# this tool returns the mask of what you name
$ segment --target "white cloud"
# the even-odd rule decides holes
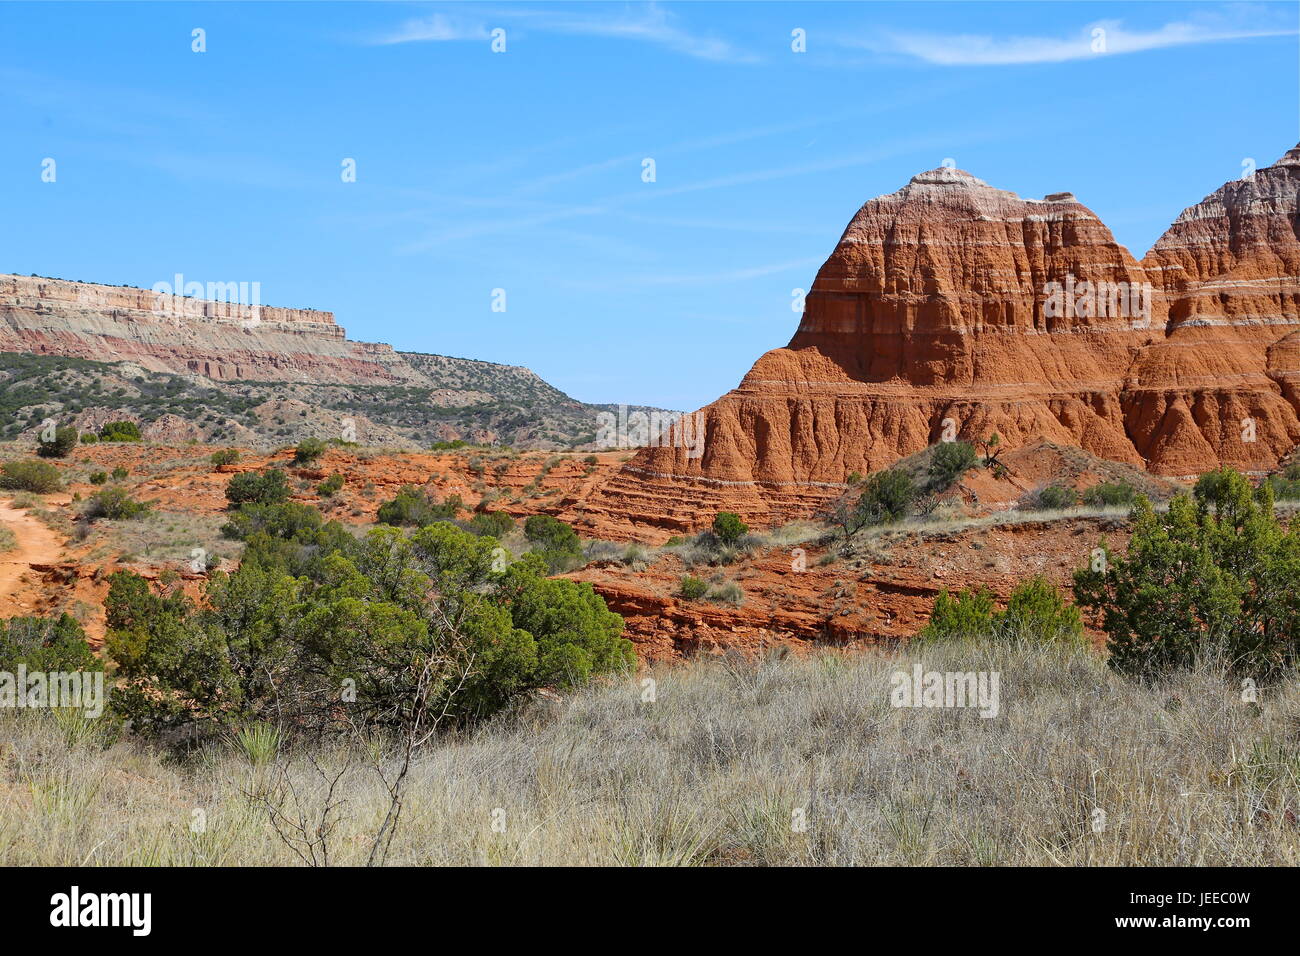
[[[637,12],[626,12],[613,16],[600,16],[584,13],[521,9],[503,10],[490,13],[494,25],[517,26],[541,32],[572,36],[586,36],[633,40],[653,44],[695,58],[719,62],[755,62],[757,57],[740,50],[725,40],[693,33],[679,25],[677,17],[652,3]],[[395,31],[374,42],[385,44],[483,39],[489,34],[486,22],[471,22],[441,14],[408,21]]]
[[[885,33],[879,39],[851,40],[847,44],[883,52],[903,54],[937,65],[956,66],[1010,65],[1061,62],[1190,45],[1267,37],[1294,36],[1298,32],[1295,26],[1276,22],[1266,25],[1246,26],[1228,23],[1220,17],[1204,17],[1192,21],[1171,22],[1152,30],[1128,30],[1117,20],[1098,21],[1085,27],[1072,37],[1021,36],[997,37],[987,35],[914,33]]]
[[[379,45],[387,45],[414,42],[443,42],[486,38],[488,34],[486,27],[479,23],[473,23],[441,14],[436,14],[428,17],[409,20],[404,23],[395,31],[378,38],[373,42]]]

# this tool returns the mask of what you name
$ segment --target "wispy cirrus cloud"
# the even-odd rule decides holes
[[[1127,29],[1120,20],[1102,20],[1087,25],[1074,34],[1061,37],[885,32],[875,37],[847,39],[844,44],[881,53],[899,54],[942,66],[990,66],[1053,63],[1193,45],[1270,37],[1295,36],[1299,31],[1292,17],[1290,23],[1276,16],[1250,23],[1240,18],[1215,15],[1167,23],[1151,30]]]
[[[482,39],[488,36],[488,30],[484,24],[439,13],[426,17],[407,20],[395,30],[381,35],[371,41],[377,45],[386,45],[417,42],[437,42]]]
[[[598,37],[636,41],[653,44],[690,57],[718,62],[756,62],[759,58],[723,39],[693,32],[684,26],[678,16],[651,3],[634,10],[625,10],[612,15],[590,12],[505,9],[479,15],[491,17],[493,26],[510,26],[559,35]],[[442,13],[407,20],[394,30],[370,41],[382,45],[418,42],[438,42],[483,39],[489,35],[490,27],[486,20]]]

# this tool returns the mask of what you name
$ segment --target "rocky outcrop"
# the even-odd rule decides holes
[[[1270,470],[1300,439],[1300,335],[1297,224],[1300,148],[1247,180],[1230,183],[1183,213],[1142,262],[1136,261],[1094,214],[1067,192],[1026,200],[948,167],[921,173],[900,191],[868,202],[854,217],[811,287],[801,324],[787,347],[763,355],[737,388],[706,408],[703,453],[673,438],[640,452],[587,502],[571,502],[571,518],[592,528],[612,524],[686,530],[698,527],[718,510],[733,510],[760,524],[807,516],[841,491],[849,473],[874,471],[945,437],[982,438],[995,431],[1010,448],[1043,439],[1168,475],[1188,475],[1226,464],[1250,471]]]
[[[195,373],[216,380],[247,380],[374,384],[420,383],[422,379],[388,345],[350,342],[331,313],[159,294],[149,290],[0,274],[0,351],[69,356],[100,361],[130,361],[153,372]]]

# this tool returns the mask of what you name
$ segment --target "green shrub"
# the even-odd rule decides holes
[[[77,445],[79,437],[76,428],[71,426],[57,427],[50,441],[38,437],[37,453],[43,457],[67,457]]]
[[[712,524],[712,531],[724,545],[733,545],[749,532],[749,528],[740,518],[737,514],[729,512],[720,512],[715,518]]]
[[[107,473],[101,470],[91,473],[89,477],[89,482],[93,485],[103,485],[110,479]]]
[[[121,481],[127,478],[129,473],[127,468],[121,465],[117,465],[111,473],[111,478],[116,481]]]
[[[89,519],[104,518],[110,520],[128,520],[141,518],[149,513],[150,507],[148,503],[135,500],[124,487],[116,485],[110,485],[91,495],[87,502],[84,513]]]
[[[1134,530],[1123,554],[1112,553],[1103,541],[1098,559],[1074,574],[1076,603],[1099,611],[1108,639],[1112,667],[1148,678],[1193,663],[1203,654],[1214,653],[1239,672],[1259,678],[1278,673],[1295,664],[1300,630],[1300,602],[1296,597],[1296,583],[1300,578],[1300,522],[1293,520],[1285,527],[1274,514],[1271,487],[1265,484],[1256,492],[1245,477],[1227,468],[1201,478],[1193,497],[1175,495],[1167,513],[1157,514],[1145,497],[1139,497],[1130,516]]]
[[[553,574],[569,570],[581,565],[583,558],[581,542],[571,526],[549,515],[534,515],[526,518],[524,532],[526,538],[532,546],[533,553],[539,555]]]
[[[1137,490],[1132,484],[1125,482],[1103,482],[1083,490],[1082,497],[1083,503],[1091,507],[1131,505],[1136,498]]]
[[[1270,475],[1265,479],[1265,483],[1269,485],[1275,500],[1293,500],[1300,499],[1300,478],[1294,478],[1288,477],[1288,472],[1296,468],[1295,464],[1283,473]]]
[[[1013,591],[1004,610],[995,610],[993,594],[981,587],[973,591],[961,590],[955,597],[942,589],[936,598],[929,622],[917,637],[926,640],[941,640],[983,638],[1016,638],[1042,643],[1064,642],[1077,643],[1083,640],[1083,628],[1078,608],[1066,602],[1058,589],[1039,576],[1018,585]]]
[[[703,598],[709,590],[708,584],[700,578],[685,574],[680,580],[679,593],[682,598],[688,600],[697,600]]]
[[[440,522],[407,534],[393,528],[375,528],[347,554],[334,552],[300,576],[248,555],[234,574],[213,574],[199,602],[178,591],[162,593],[128,571],[109,578],[106,650],[121,680],[112,705],[144,735],[187,729],[212,734],[261,721],[306,731],[393,728],[412,718],[414,707],[428,722],[444,712],[453,724],[486,718],[534,687],[579,685],[599,674],[626,671],[636,663],[631,644],[620,636],[624,625],[588,584],[546,577],[546,564],[531,554],[498,571],[497,542]],[[350,685],[356,693],[345,697],[339,689]]]
[[[81,625],[71,616],[65,613],[55,618],[30,616],[0,619],[0,671],[14,673],[21,664],[29,671],[103,671],[103,664],[91,650]]]
[[[971,443],[963,441],[952,441],[939,443],[932,452],[928,469],[928,486],[931,491],[940,492],[949,488],[967,471],[975,466],[977,459],[976,450]]]
[[[435,451],[455,450],[456,449],[467,447],[469,443],[462,439],[436,441],[430,446],[430,450]]]
[[[309,437],[300,441],[295,449],[294,463],[301,465],[313,463],[323,455],[327,447],[321,439]]]
[[[291,497],[285,474],[277,469],[269,469],[263,472],[245,472],[232,476],[227,485],[225,495],[232,507],[248,502],[263,504],[274,504],[286,501]]]
[[[1078,504],[1078,494],[1076,490],[1067,486],[1056,484],[1050,484],[1031,494],[1021,501],[1020,506],[1023,510],[1037,511],[1062,510],[1074,507]]]
[[[736,581],[727,581],[710,589],[708,596],[709,601],[729,603],[738,606],[743,603],[744,595],[743,588]]]
[[[215,467],[225,466],[234,464],[240,460],[240,452],[236,449],[223,449],[212,453],[210,457],[211,464]]]
[[[334,473],[317,485],[316,490],[321,497],[331,497],[344,487],[344,479],[342,475],[338,473]]]
[[[20,459],[6,462],[0,466],[0,486],[5,489],[26,491],[42,494],[57,491],[62,487],[59,469],[49,463],[27,459]]]
[[[1007,636],[1043,641],[1082,642],[1084,636],[1081,617],[1078,607],[1065,601],[1060,591],[1040,575],[1017,586],[1010,595],[1006,609],[994,615],[993,622],[996,629]]]
[[[514,519],[507,513],[499,511],[486,511],[474,514],[468,523],[468,530],[472,533],[482,536],[486,535],[499,539],[503,538],[513,530],[515,523]]]
[[[80,439],[81,443],[86,444],[91,444],[98,443],[99,439],[98,435],[93,432],[86,432],[81,434]]]
[[[870,525],[896,522],[908,516],[919,494],[919,490],[909,475],[900,470],[887,470],[872,474],[868,479],[854,509],[854,519],[859,527]]]
[[[984,588],[979,588],[973,591],[962,590],[952,597],[946,589],[942,589],[936,597],[928,624],[918,633],[918,638],[924,640],[940,640],[991,636],[994,607],[993,595]]]
[[[464,507],[459,496],[453,495],[444,502],[438,503],[432,492],[410,484],[401,487],[394,499],[381,505],[377,512],[377,523],[400,527],[422,527],[436,522],[453,520]]]
[[[132,421],[115,421],[106,423],[99,429],[99,437],[101,441],[110,442],[140,442],[142,438],[138,424]]]
[[[308,534],[319,530],[323,523],[323,518],[317,509],[304,503],[290,501],[273,504],[245,503],[240,505],[221,530],[224,536],[236,540],[246,541],[258,532],[287,540],[304,540]]]

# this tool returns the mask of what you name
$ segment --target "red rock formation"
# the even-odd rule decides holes
[[[1040,439],[1078,446],[1103,458],[1139,464],[1158,474],[1187,475],[1227,464],[1253,471],[1271,468],[1300,440],[1300,246],[1296,235],[1300,147],[1248,181],[1230,183],[1183,214],[1140,264],[1094,215],[1067,192],[1032,201],[991,187],[959,169],[937,169],[917,176],[902,190],[864,204],[815,278],[800,327],[787,347],[764,354],[737,388],[703,410],[706,434],[702,456],[668,441],[642,451],[586,502],[570,502],[570,517],[593,529],[695,529],[723,508],[760,522],[805,517],[840,490],[848,473],[877,470],[944,437],[979,438],[996,431],[1010,448]]]

